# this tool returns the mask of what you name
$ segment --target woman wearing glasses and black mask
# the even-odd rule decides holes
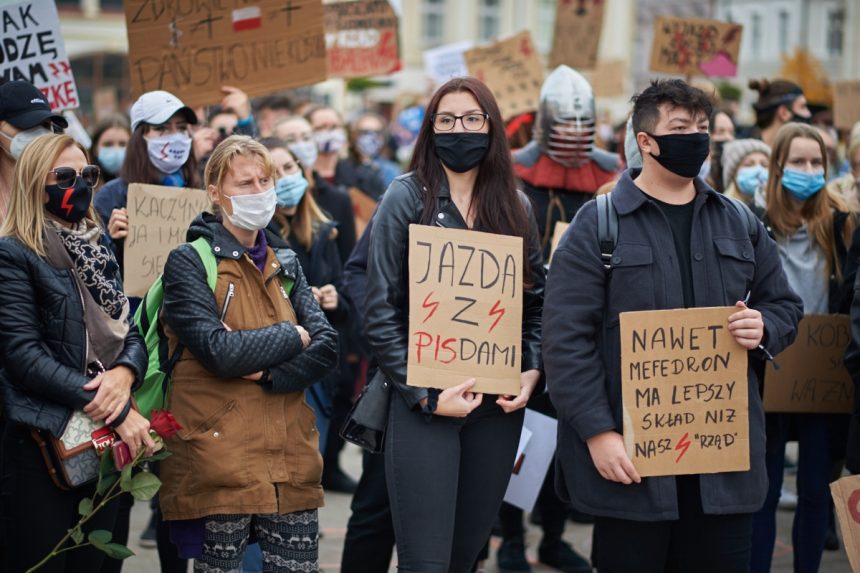
[[[521,430],[524,408],[540,377],[540,327],[545,277],[537,228],[528,200],[517,188],[500,111],[490,90],[475,78],[458,78],[443,85],[431,99],[414,151],[409,173],[395,179],[382,199],[374,220],[368,263],[365,325],[368,341],[383,373],[394,383],[385,445],[386,477],[397,544],[399,571],[428,573],[469,572],[491,529],[509,480]],[[443,391],[407,386],[408,280],[408,225],[422,224],[523,237],[525,264],[523,311],[521,392],[516,396],[491,396],[473,392],[474,379],[462,380],[458,386]]]
[[[94,494],[95,481],[64,491],[54,484],[32,430],[61,437],[75,410],[112,427],[134,454],[142,447],[151,455],[155,446],[149,434],[149,422],[131,407],[131,390],[142,380],[147,364],[147,353],[137,329],[130,328],[129,305],[123,292],[117,263],[105,241],[91,205],[92,190],[99,177],[99,168],[88,164],[85,150],[68,135],[41,135],[26,147],[16,165],[9,214],[0,230],[0,389],[6,422],[2,438],[2,474],[0,496],[5,522],[3,571],[21,572],[41,560],[78,520],[79,501]],[[105,555],[92,547],[61,554],[50,561],[45,570],[61,572],[98,571]],[[84,526],[84,533],[96,529],[114,530],[118,504],[113,501]]]

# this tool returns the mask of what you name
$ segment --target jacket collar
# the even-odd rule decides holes
[[[641,173],[641,168],[624,170],[613,191],[612,200],[617,212],[621,215],[628,215],[650,200],[648,196],[635,184],[634,179]],[[697,196],[696,201],[701,197],[705,198],[701,200],[718,199],[719,194],[700,178],[696,177],[693,181]]]

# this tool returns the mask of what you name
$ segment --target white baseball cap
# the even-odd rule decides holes
[[[182,112],[190,124],[197,124],[198,120],[195,112],[174,95],[166,91],[158,90],[142,94],[132,106],[131,111],[131,126],[133,131],[142,123],[157,125],[165,123],[177,112]]]

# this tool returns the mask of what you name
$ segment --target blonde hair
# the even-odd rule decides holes
[[[206,165],[204,175],[204,185],[208,191],[210,185],[220,190],[224,178],[231,167],[233,161],[237,156],[254,157],[258,160],[265,172],[274,178],[276,174],[275,167],[268,149],[260,143],[248,136],[240,135],[231,135],[219,144],[213,151]]]
[[[822,137],[814,127],[796,122],[791,122],[782,126],[777,133],[772,150],[769,166],[769,176],[766,188],[766,209],[768,220],[776,234],[782,236],[792,235],[806,222],[810,235],[817,245],[826,255],[826,275],[833,273],[842,280],[842,269],[837,265],[835,269],[831,268],[832,262],[837,261],[837,254],[833,222],[833,210],[848,213],[843,229],[843,241],[848,246],[857,223],[855,214],[851,212],[845,200],[824,188],[814,196],[806,200],[799,211],[794,209],[789,194],[782,186],[782,179],[785,163],[788,158],[792,141],[799,138],[812,140],[818,144],[824,165],[825,180],[827,176],[826,149]]]
[[[41,257],[46,256],[43,239],[47,216],[44,204],[46,180],[58,157],[69,147],[77,147],[89,162],[87,150],[70,136],[63,134],[45,134],[34,139],[26,148],[16,164],[13,179],[13,186],[7,216],[0,228],[0,236],[14,237]],[[93,221],[98,220],[91,203],[86,216]]]

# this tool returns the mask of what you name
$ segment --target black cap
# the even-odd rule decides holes
[[[58,125],[64,129],[68,127],[68,122],[63,116],[53,112],[50,107],[46,98],[41,91],[30,83],[22,80],[16,80],[0,84],[0,121],[6,121],[20,130],[27,130],[42,124],[48,120]]]

